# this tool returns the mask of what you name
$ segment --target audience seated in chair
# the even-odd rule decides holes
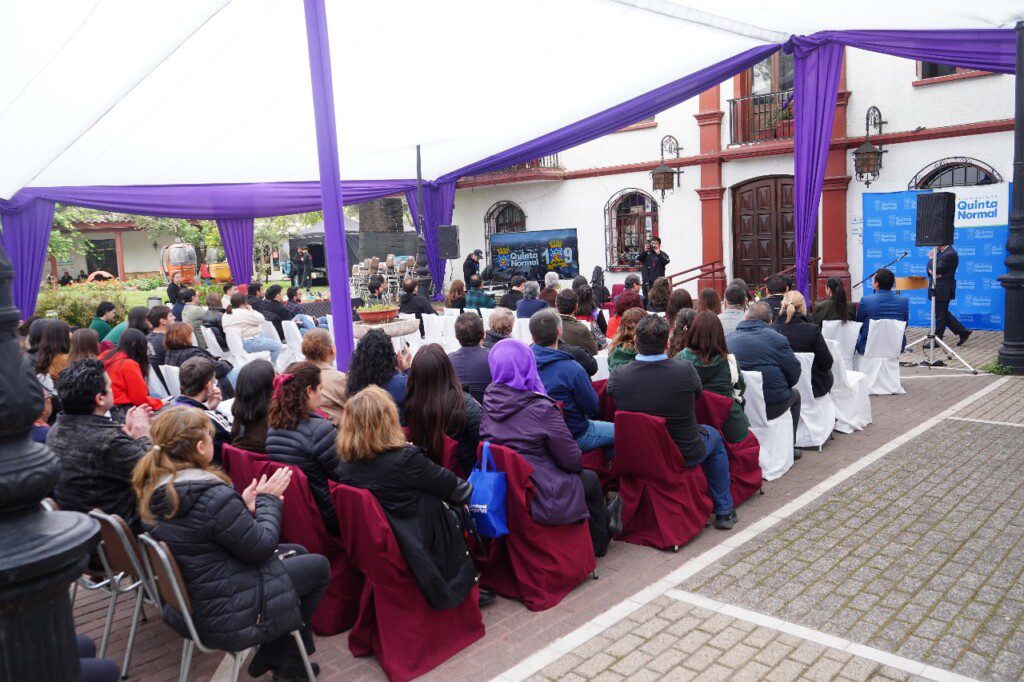
[[[875,273],[872,279],[874,293],[863,296],[858,306],[857,321],[863,322],[856,347],[856,353],[864,354],[871,320],[884,319],[890,319],[909,322],[909,299],[900,295],[892,290],[895,283],[895,275],[885,267]]]
[[[598,351],[597,344],[589,327],[576,319],[575,314],[577,306],[577,297],[573,289],[566,289],[559,292],[556,297],[556,306],[561,322],[562,333],[561,337],[565,344],[581,348],[591,355],[596,355]]]
[[[488,329],[486,333],[482,344],[485,349],[489,350],[498,342],[512,336],[515,319],[515,314],[511,309],[499,306],[492,312],[487,321]]]
[[[196,358],[204,359],[213,365],[216,375],[218,386],[224,399],[228,399],[234,397],[234,388],[239,369],[234,367],[228,360],[217,358],[208,351],[192,344],[193,330],[191,326],[183,322],[175,322],[169,326],[163,338],[164,350],[163,365],[182,367],[189,359]]]
[[[221,445],[231,442],[231,420],[216,410],[223,398],[217,385],[215,365],[207,359],[200,357],[194,357],[180,366],[179,377],[181,395],[173,399],[172,405],[202,410],[209,418],[214,430],[213,440],[214,444],[213,462],[221,464]]]
[[[616,332],[609,345],[608,362],[608,368],[611,372],[617,367],[628,364],[636,358],[635,336],[636,326],[647,314],[642,308],[629,308],[620,317]]]
[[[537,282],[529,281],[523,285],[523,298],[516,303],[516,317],[528,319],[535,313],[540,310],[549,307],[547,302],[539,298],[540,287]]]
[[[516,275],[511,278],[508,291],[504,294],[498,302],[498,306],[508,309],[514,312],[518,302],[524,298],[524,287],[526,283],[526,279],[520,275]]]
[[[377,385],[387,391],[399,406],[404,402],[407,388],[408,370],[411,365],[412,357],[408,349],[396,354],[392,341],[382,329],[371,329],[360,340],[352,354],[346,381],[346,395],[350,397],[366,386]]]
[[[772,311],[768,303],[762,301],[751,305],[748,309],[745,321],[739,324],[734,332],[726,337],[729,350],[735,355],[741,370],[761,372],[763,379],[763,390],[768,420],[774,420],[790,409],[793,423],[794,439],[799,424],[800,396],[795,389],[801,371],[800,364],[786,338],[770,327]],[[799,459],[803,453],[794,452],[794,459]]]
[[[825,290],[827,297],[817,301],[814,305],[811,315],[813,321],[820,327],[827,321],[839,321],[844,324],[856,318],[855,310],[856,306],[848,301],[843,282],[841,277],[828,277]]]
[[[245,294],[237,293],[231,296],[230,304],[226,310],[221,322],[225,333],[230,329],[236,329],[241,337],[243,347],[246,353],[255,353],[263,351],[269,351],[271,355],[271,362],[275,364],[282,350],[281,339],[264,336],[262,324],[269,319],[255,309]],[[260,301],[263,299],[254,299]]]
[[[544,277],[544,284],[543,288],[538,295],[538,299],[542,301],[552,308],[556,308],[556,300],[559,289],[560,289],[559,276],[557,272],[547,272]]]
[[[268,360],[255,360],[244,365],[239,373],[235,397],[232,403],[231,445],[250,452],[265,454],[268,428],[268,416],[274,380],[276,372]]]
[[[152,425],[153,448],[143,457],[134,474],[134,486],[143,520],[151,525],[150,536],[167,544],[179,564],[194,611],[192,615],[199,636],[207,646],[234,652],[258,645],[247,671],[255,678],[271,671],[280,676],[303,679],[305,674],[295,639],[289,634],[300,627],[307,653],[314,650],[309,622],[328,584],[330,567],[326,557],[308,553],[298,545],[281,546],[298,554],[281,559],[277,557],[283,494],[291,478],[291,469],[281,469],[268,479],[253,482],[239,495],[223,472],[211,466],[214,451],[210,419],[201,411],[175,407],[159,415]],[[174,611],[168,608],[164,617],[175,628]]]
[[[799,291],[793,290],[785,293],[779,316],[770,327],[787,338],[793,353],[810,353],[814,355],[811,377],[811,383],[814,397],[819,398],[829,393],[834,381],[832,370],[833,358],[822,334],[820,327],[812,322],[807,316],[805,299]]]
[[[738,285],[730,285],[725,291],[722,301],[722,311],[718,315],[726,335],[734,331],[738,324],[744,320],[747,306],[747,292],[745,288]]]
[[[484,335],[483,321],[480,316],[472,312],[460,314],[455,322],[455,335],[461,347],[450,355],[450,361],[460,382],[478,402],[483,400],[484,391],[491,382],[491,375],[488,363],[488,350],[482,347]]]
[[[665,419],[665,427],[678,448],[687,466],[703,465],[716,517],[716,528],[727,530],[732,528],[737,518],[730,490],[728,458],[721,435],[717,430],[696,424],[695,401],[702,391],[700,378],[690,361],[670,359],[665,352],[668,341],[668,325],[661,316],[651,315],[641,320],[636,329],[637,355],[635,361],[618,369],[608,380],[607,389],[615,402],[617,410],[637,412]]]
[[[54,498],[63,510],[87,513],[93,509],[121,516],[135,532],[141,531],[135,497],[131,489],[133,468],[151,446],[149,438],[150,410],[148,406],[134,407],[127,412],[124,425],[117,424],[105,415],[114,405],[110,379],[99,360],[91,359],[72,363],[62,374],[56,389],[64,410],[48,433],[46,442],[58,457],[61,468],[60,479],[54,490]]]
[[[622,315],[628,310],[633,308],[646,309],[639,294],[627,288],[614,299],[613,304],[612,313],[607,326],[607,336],[614,337],[618,330]],[[639,287],[639,279],[637,279],[636,286]]]
[[[110,412],[115,421],[122,421],[125,413],[133,406],[147,405],[153,411],[161,409],[165,403],[160,399],[149,395],[149,389],[147,380],[149,369],[146,338],[142,332],[130,327],[122,335],[116,347],[106,353],[100,358],[110,379],[114,397],[114,406]]]
[[[547,395],[538,373],[536,360],[529,347],[516,339],[507,339],[498,343],[490,352],[490,366],[493,382],[486,390],[479,437],[513,449],[534,468],[532,479],[538,490],[530,509],[531,517],[538,523],[552,525],[575,523],[588,518],[595,556],[604,556],[610,541],[607,510],[597,473],[582,468],[582,452],[561,414],[555,399]],[[550,310],[549,314],[557,322],[557,314]]]
[[[402,282],[402,293],[399,299],[399,312],[405,314],[413,314],[420,315],[427,314],[436,315],[438,313],[428,299],[418,293],[419,283],[414,277],[405,277]]]
[[[476,586],[476,571],[468,552],[462,528],[447,506],[462,508],[468,505],[472,489],[470,484],[432,461],[421,447],[407,443],[400,426],[396,407],[385,391],[372,385],[349,398],[344,422],[338,437],[337,452],[341,459],[338,469],[340,483],[370,490],[381,505],[424,598],[434,609],[452,609],[459,605]]]
[[[345,406],[347,399],[347,378],[345,373],[338,371],[335,366],[336,355],[332,338],[328,331],[320,328],[312,330],[303,337],[301,351],[307,361],[317,366],[321,373],[322,399],[320,408],[338,428],[344,417]]]
[[[328,532],[337,537],[339,530],[338,520],[331,501],[328,481],[339,481],[337,473],[338,460],[335,448],[337,429],[332,422],[316,413],[322,399],[321,377],[319,368],[309,362],[298,362],[289,366],[285,372],[275,377],[268,418],[269,427],[266,440],[267,455],[273,461],[298,467],[304,472]]]
[[[157,305],[148,311],[148,316],[143,326],[148,327],[148,331],[144,328],[136,327],[146,335],[148,345],[147,352],[150,366],[160,374],[159,367],[166,363],[165,356],[165,336],[171,324],[175,323],[177,319],[168,307]]]
[[[406,400],[402,408],[403,420],[408,427],[410,442],[424,449],[434,462],[443,466],[442,456],[444,436],[452,438],[458,444],[458,461],[463,478],[468,476],[476,463],[482,407],[460,384],[448,356],[440,345],[431,343],[421,348],[414,357],[410,371]]]
[[[597,395],[586,373],[573,358],[571,354],[559,349],[558,342],[562,334],[562,317],[550,310],[537,312],[530,320],[530,330],[534,343],[531,347],[537,363],[537,370],[545,388],[546,394],[561,404],[566,425],[582,452],[598,449],[604,449],[606,459],[611,460],[614,456],[614,423],[592,419],[598,415],[600,408]]]
[[[771,308],[771,318],[770,322],[774,322],[779,316],[783,298],[785,293],[789,290],[788,282],[785,276],[776,274],[769,277],[766,282],[766,287],[769,295],[763,301]]]

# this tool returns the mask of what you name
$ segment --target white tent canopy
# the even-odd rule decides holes
[[[935,0],[926,6],[869,0],[823,3],[813,0],[696,0],[685,6],[666,0],[373,0],[327,0],[342,179],[404,179],[413,175],[415,144],[423,146],[423,176],[431,179],[561,127],[756,46],[784,41],[790,35],[829,29],[877,28],[902,29],[1008,28],[1024,16],[1020,1],[992,0],[970,6],[950,0]],[[319,176],[302,3],[297,0],[8,0],[0,5],[0,198],[8,198],[24,186],[145,185],[314,180]]]

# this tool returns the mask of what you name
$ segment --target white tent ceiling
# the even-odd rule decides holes
[[[560,127],[758,45],[784,41],[789,34],[849,28],[1006,28],[1024,16],[1020,1],[990,0],[970,6],[959,0],[905,3],[879,0],[822,3],[818,0],[695,0],[682,5],[664,0],[327,0],[342,176],[346,179],[408,178],[414,174],[414,146],[423,144],[424,176],[430,179]],[[0,197],[7,198],[24,186],[151,184],[316,180],[318,173],[302,1],[293,0],[0,0]]]

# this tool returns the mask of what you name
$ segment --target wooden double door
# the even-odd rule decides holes
[[[744,279],[751,287],[763,284],[770,275],[795,265],[794,185],[792,176],[774,176],[752,180],[737,186],[732,189],[733,276]],[[816,238],[811,255],[817,251]]]

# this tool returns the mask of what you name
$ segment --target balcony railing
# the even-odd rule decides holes
[[[555,170],[563,170],[558,154],[553,154],[530,161],[506,167],[493,172],[496,174],[513,174],[544,169]]]
[[[732,144],[748,144],[793,138],[793,113],[792,90],[782,91],[748,96],[729,100],[730,110],[730,131]]]

